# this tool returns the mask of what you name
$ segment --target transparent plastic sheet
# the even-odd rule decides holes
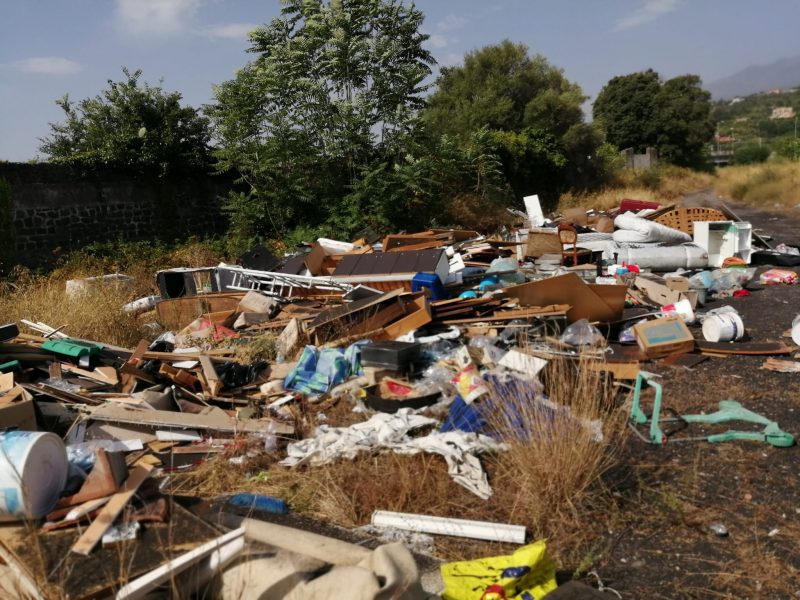
[[[487,356],[490,362],[495,363],[499,362],[506,353],[507,351],[495,345],[501,340],[499,338],[487,336],[475,336],[470,339],[469,346],[483,349]]]
[[[560,339],[562,342],[575,347],[586,346],[598,346],[605,344],[605,338],[599,330],[595,326],[591,325],[587,319],[582,319],[570,325],[565,329]]]
[[[727,305],[722,306],[696,315],[698,320],[701,324],[710,316],[728,313],[733,313],[738,314],[738,311],[734,307]]]

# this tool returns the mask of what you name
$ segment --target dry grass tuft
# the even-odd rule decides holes
[[[277,340],[278,335],[273,332],[269,332],[247,338],[235,346],[235,357],[245,363],[251,363],[262,360],[269,361],[274,361],[278,353]]]
[[[128,347],[135,345],[146,333],[136,318],[123,312],[121,306],[133,299],[131,292],[114,285],[101,286],[71,299],[65,293],[65,281],[54,277],[23,275],[13,285],[7,284],[0,293],[0,319],[4,322],[18,322],[22,319],[44,322],[53,327],[65,326],[63,330],[67,335]]]
[[[482,500],[450,479],[444,459],[434,455],[399,455],[388,452],[358,455],[353,460],[340,460],[324,466],[289,469],[277,465],[275,456],[241,467],[229,464],[225,456],[179,477],[181,491],[209,495],[248,491],[285,498],[293,510],[339,526],[350,527],[366,524],[376,509],[526,525],[532,538],[549,537],[556,555],[572,565],[584,555],[595,525],[597,513],[613,506],[611,495],[600,482],[605,472],[614,465],[625,421],[621,411],[614,411],[611,391],[601,375],[585,368],[582,362],[552,361],[543,379],[551,399],[569,407],[570,416],[562,409],[553,412],[536,409],[540,399],[530,392],[512,394],[495,386],[491,406],[505,406],[504,415],[517,415],[530,437],[510,436],[509,421],[496,412],[490,428],[508,440],[510,451],[480,457],[494,492],[490,500]],[[453,560],[506,552],[498,544],[437,538],[437,553]],[[604,441],[593,441],[592,431],[583,427],[582,420],[600,420]],[[331,419],[337,410],[349,410],[348,404],[324,410]]]
[[[624,416],[621,411],[613,411],[613,392],[603,374],[585,367],[586,360],[556,360],[550,362],[544,373],[543,381],[550,403],[544,402],[532,386],[496,387],[493,392],[495,399],[504,409],[493,414],[492,425],[497,435],[508,443],[511,449],[496,458],[500,477],[514,483],[510,515],[511,521],[524,523],[544,537],[553,531],[552,522],[573,523],[580,520],[587,501],[598,498],[598,488],[602,475],[614,465],[624,429]]]
[[[664,164],[654,169],[645,171],[639,170],[624,170],[619,172],[611,183],[604,188],[597,191],[585,193],[567,192],[560,197],[557,211],[578,206],[590,209],[606,210],[617,207],[622,199],[627,198],[672,203],[679,202],[686,194],[710,187],[715,182],[712,174]]]
[[[719,169],[715,189],[721,195],[746,204],[768,208],[783,208],[794,207],[800,204],[800,163],[785,162],[753,165],[732,166]]]

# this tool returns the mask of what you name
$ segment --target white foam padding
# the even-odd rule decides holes
[[[692,241],[692,237],[688,234],[666,226],[637,216],[630,212],[616,216],[614,223],[618,230],[613,233],[613,241],[620,243],[646,243],[659,242],[671,244],[680,244]]]

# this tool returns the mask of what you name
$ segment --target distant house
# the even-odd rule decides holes
[[[775,88],[768,91],[767,94],[774,95],[778,95],[784,92],[783,91],[783,90],[779,88]]]
[[[744,101],[744,98],[738,97],[736,97],[730,101],[729,105],[732,105],[737,104]]]
[[[749,119],[749,117],[745,117],[739,117],[735,119],[735,122],[739,123],[740,122],[747,122]]]
[[[772,113],[769,119],[789,119],[795,117],[795,112],[793,107],[777,107],[772,109]]]

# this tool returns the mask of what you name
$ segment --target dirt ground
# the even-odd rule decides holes
[[[767,599],[800,598],[800,479],[798,475],[798,446],[778,449],[764,443],[738,441],[713,444],[703,441],[649,445],[631,436],[625,461],[629,466],[619,490],[619,513],[604,519],[602,540],[588,557],[605,585],[617,590],[623,598],[762,598]],[[771,372],[761,368],[765,356],[735,356],[710,359],[690,370],[651,364],[645,368],[661,375],[665,406],[683,414],[715,411],[719,400],[732,399],[778,423],[783,430],[800,437],[800,374]],[[800,311],[800,288],[796,285],[769,286],[744,298],[732,298],[707,304],[707,309],[729,304],[739,310],[752,342],[778,341]],[[775,214],[732,205],[741,219],[752,222],[756,233],[771,235],[773,243],[799,244],[800,211]],[[704,430],[695,425],[675,436],[702,435]],[[711,525],[723,525],[728,534],[721,537],[712,531]],[[694,336],[703,339],[697,327]],[[745,428],[732,423],[731,429]]]

